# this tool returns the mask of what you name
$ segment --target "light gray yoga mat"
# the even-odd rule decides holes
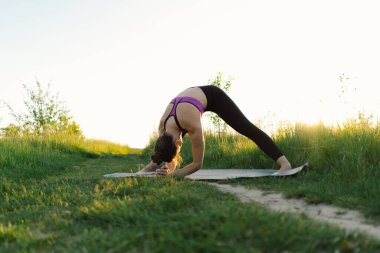
[[[268,169],[202,169],[192,174],[185,177],[190,179],[197,180],[218,180],[238,178],[249,178],[269,176],[287,176],[294,175],[302,171],[307,165],[307,163],[299,167],[295,168],[279,174],[278,170]],[[155,172],[137,172],[133,173],[119,173],[107,174],[103,176],[108,178],[113,177],[119,178],[120,177],[136,177],[140,176],[147,177],[156,177]]]

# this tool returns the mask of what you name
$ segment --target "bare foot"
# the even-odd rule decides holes
[[[288,170],[292,169],[292,167],[290,163],[286,163],[288,164],[282,164],[279,170],[280,174],[282,172],[284,172]]]
[[[292,169],[292,167],[290,163],[285,156],[281,156],[281,157],[277,159],[277,164],[281,165],[280,166],[279,172],[284,172],[288,170]]]

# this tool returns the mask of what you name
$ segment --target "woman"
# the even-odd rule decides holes
[[[270,137],[250,122],[226,93],[218,87],[211,85],[207,85],[188,88],[180,93],[169,104],[160,120],[159,127],[159,136],[156,142],[154,153],[151,157],[151,162],[142,169],[142,172],[149,172],[156,171],[156,174],[164,176],[171,174],[175,176],[185,176],[193,173],[202,168],[204,156],[205,144],[203,137],[201,118],[203,112],[208,111],[214,112],[226,122],[231,127],[239,133],[247,137],[256,143],[258,147],[262,150],[280,166],[279,173],[291,169],[291,165]],[[176,167],[180,161],[179,153],[183,142],[182,138],[186,133],[189,135],[192,146],[193,161],[181,169],[176,170]],[[165,163],[162,167],[158,166],[165,161]]]

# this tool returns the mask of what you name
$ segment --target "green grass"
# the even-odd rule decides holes
[[[284,192],[287,196],[303,198],[312,203],[330,203],[349,208],[360,210],[373,220],[380,222],[380,131],[380,125],[372,126],[363,121],[355,122],[351,121],[340,127],[326,127],[322,125],[312,126],[305,126],[301,125],[286,129],[276,137],[277,141],[294,165],[298,166],[308,161],[310,165],[309,169],[293,178],[262,178],[254,181],[238,180],[237,183],[259,187],[264,189]]]
[[[317,223],[301,215],[279,214],[253,204],[242,203],[233,195],[219,192],[216,188],[204,183],[170,177],[156,178],[106,179],[101,176],[106,173],[136,171],[141,163],[147,162],[149,145],[140,157],[140,151],[124,146],[98,141],[67,138],[0,139],[0,252],[286,252],[380,252],[380,244],[362,234],[348,233],[331,226]],[[378,127],[331,129],[320,125],[312,127],[302,126],[285,128],[276,138],[282,149],[289,153],[289,158],[299,164],[309,160],[311,165],[310,169],[296,177],[238,180],[230,182],[283,191],[292,196],[304,197],[313,202],[325,201],[355,207],[375,216],[378,203],[374,177],[375,170],[368,169],[362,174],[356,162],[369,168],[377,166],[379,161],[371,157],[378,154]],[[206,167],[258,167],[274,167],[273,162],[245,138],[229,135],[220,140],[215,136],[207,134]],[[183,151],[184,161],[189,162],[188,140]],[[344,186],[348,192],[357,190],[362,192],[356,194],[346,193],[341,188],[345,181],[352,182]],[[360,196],[367,196],[366,201],[360,200]],[[333,182],[342,177],[342,183]],[[368,187],[367,192],[359,187]],[[356,160],[347,155],[354,155]]]
[[[343,252],[375,252],[380,249],[380,245],[368,238],[359,234],[347,233],[332,227],[315,223],[304,216],[295,216],[283,214],[276,214],[252,204],[243,204],[235,196],[221,193],[215,188],[204,183],[182,179],[166,178],[107,179],[100,177],[105,173],[126,170],[137,170],[137,164],[142,162],[137,154],[115,157],[103,157],[95,159],[87,159],[66,170],[64,174],[46,177],[42,179],[32,178],[13,181],[9,178],[2,178],[0,192],[0,252],[283,252],[332,252],[336,250]]]
[[[74,163],[82,161],[88,158],[94,158],[106,155],[119,155],[129,153],[138,153],[139,151],[124,145],[114,144],[106,141],[96,140],[91,140],[80,138],[73,136],[59,136],[55,136],[35,137],[31,136],[26,138],[6,138],[0,139],[0,177],[5,176],[13,178],[28,178],[32,177],[39,178],[62,173],[66,170]]]
[[[360,210],[373,220],[380,222],[380,123],[373,123],[370,119],[360,116],[355,120],[350,120],[339,126],[332,127],[321,124],[311,125],[302,124],[288,125],[278,129],[276,133],[272,135],[273,139],[295,167],[308,162],[309,168],[295,177],[275,178],[265,178],[230,180],[229,183],[233,183],[281,192],[290,197],[304,198],[311,203],[318,203],[322,202],[334,204],[344,207]],[[257,148],[255,144],[243,136],[232,134],[225,134],[221,136],[208,132],[205,136],[206,146],[204,168],[278,168],[277,164]],[[185,138],[185,142],[181,151],[185,163],[191,162],[191,146],[188,138]],[[145,153],[152,149],[151,144]]]

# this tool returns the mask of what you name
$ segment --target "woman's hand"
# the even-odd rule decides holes
[[[167,176],[169,173],[169,169],[165,167],[163,167],[156,170],[156,175],[161,176]]]
[[[156,175],[163,176],[165,176],[173,174],[174,170],[176,169],[176,165],[174,161],[169,163],[165,163],[165,165],[160,168],[159,167],[156,171]]]

